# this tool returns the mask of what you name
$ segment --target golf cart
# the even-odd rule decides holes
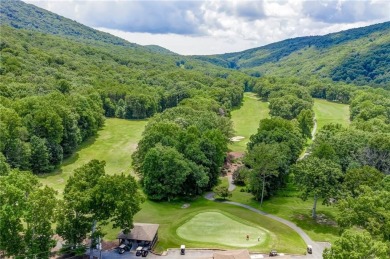
[[[181,245],[180,249],[180,253],[181,255],[185,255],[185,245]]]
[[[144,246],[142,249],[142,257],[146,257],[147,256],[149,251],[149,247],[148,246]]]
[[[119,254],[122,254],[126,251],[130,251],[131,249],[131,244],[126,244],[128,245],[124,244],[122,244],[118,246],[117,249]]]
[[[276,250],[271,250],[269,254],[270,257],[277,256],[278,255]]]
[[[312,254],[312,247],[313,246],[309,245],[307,247],[307,252],[308,254]]]
[[[142,246],[138,246],[136,249],[136,256],[141,256],[142,255],[142,251],[143,247]]]

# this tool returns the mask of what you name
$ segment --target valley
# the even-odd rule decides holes
[[[245,50],[212,55],[181,55],[155,44],[139,45],[52,12],[42,1],[3,0],[0,4],[0,258],[42,258],[87,256],[90,250],[111,249],[115,256],[135,256],[137,246],[156,257],[184,244],[189,249],[245,250],[252,253],[298,255],[310,258],[343,259],[353,254],[356,258],[389,258],[390,186],[390,21],[382,19],[361,23],[341,23],[337,19],[317,22],[324,18],[307,15],[313,2],[302,2],[301,14],[307,19],[302,29],[322,36],[285,37],[280,41]],[[268,11],[274,8],[266,1],[238,1],[231,6],[219,1],[215,6],[206,1],[177,3],[172,1],[137,1],[85,1],[68,1],[70,9],[60,10],[71,15],[88,6],[96,18],[106,17],[104,10],[116,7],[116,12],[139,10],[139,16],[121,15],[110,17],[132,32],[159,34],[165,44],[173,36],[184,41],[193,40],[190,50],[200,47],[214,48],[222,53],[224,44],[233,45],[255,38],[242,36],[250,31],[239,29],[240,34],[235,34],[233,23],[221,29],[194,26],[199,22],[210,23],[202,16],[211,9],[251,28],[258,23],[251,21],[269,21]],[[152,236],[135,236],[135,232],[152,226],[144,223],[154,223]],[[171,17],[175,14],[191,15],[191,22],[178,23],[185,16]],[[230,34],[221,45],[217,44],[225,30]],[[116,23],[104,21],[116,35]],[[266,26],[251,36],[268,34]],[[279,33],[286,29],[284,25],[272,29]],[[262,14],[260,3],[270,9]],[[292,1],[274,3],[283,7]],[[58,8],[60,2],[53,2],[50,8]],[[121,231],[121,247],[116,236]],[[338,8],[345,10],[345,0]],[[86,19],[93,17],[77,12]],[[140,28],[147,25],[149,32]]]

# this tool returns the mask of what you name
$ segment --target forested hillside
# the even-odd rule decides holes
[[[51,173],[84,142],[95,137],[99,129],[104,125],[105,117],[114,117],[126,119],[145,119],[160,113],[147,127],[148,132],[155,132],[154,139],[142,142],[136,156],[138,169],[142,172],[145,193],[152,199],[170,199],[180,195],[195,196],[216,185],[229,139],[232,134],[229,116],[230,110],[241,104],[244,90],[252,87],[255,81],[246,74],[221,68],[208,63],[176,55],[156,46],[142,47],[131,44],[18,1],[1,1],[2,18],[0,48],[0,185],[5,188],[1,195],[0,221],[5,223],[0,225],[0,253],[7,256],[48,258],[55,242],[51,239],[55,233],[61,236],[66,243],[63,248],[74,254],[78,248],[83,253],[85,248],[83,244],[93,226],[102,237],[101,228],[111,221],[114,227],[132,229],[133,216],[140,210],[141,197],[136,181],[129,173],[110,176],[105,174],[105,162],[93,160],[75,170],[67,182],[61,200],[57,199],[58,194],[51,188],[41,186],[35,174]],[[163,190],[147,187],[160,184],[156,176],[169,170],[178,177],[172,179],[177,183],[166,184]],[[5,14],[5,4],[10,4],[13,11]],[[181,145],[192,140],[192,146]],[[155,166],[162,167],[154,171]]]
[[[35,6],[31,4],[27,4],[19,0],[5,0],[0,2],[0,21],[2,25],[8,25],[15,28],[22,29],[26,29],[34,31],[70,37],[77,40],[91,40],[131,47],[136,47],[138,45],[127,42],[127,41],[104,32],[97,31],[91,28],[79,23]]]
[[[196,57],[202,60],[206,60],[217,65],[230,68],[243,70],[255,76],[267,75],[288,76],[301,76],[307,78],[331,79],[334,81],[341,81],[358,85],[368,85],[388,88],[390,80],[390,70],[389,66],[390,60],[390,22],[365,27],[348,30],[330,34],[323,36],[317,36],[294,38],[271,44],[265,46],[236,53],[230,53],[221,55]]]
[[[192,63],[191,69],[186,69],[191,63],[181,59],[110,44],[99,44],[93,45],[36,32],[20,30],[2,26],[1,44],[1,80],[0,87],[2,110],[3,108],[1,123],[8,133],[3,135],[1,151],[13,167],[32,170],[37,173],[48,172],[61,163],[63,157],[69,155],[82,141],[95,134],[104,121],[103,116],[131,119],[140,119],[149,117],[170,107],[176,106],[184,99],[197,96],[211,98],[216,102],[215,109],[227,114],[231,108],[240,104],[244,87],[251,80],[248,76],[235,72],[231,73],[217,68],[208,67],[207,71],[197,62]],[[47,155],[41,156],[42,152]]]
[[[340,258],[344,251],[362,252],[359,258],[388,258],[390,235],[390,93],[389,89],[390,73],[390,22],[323,36],[297,38],[242,52],[209,57],[184,57],[157,46],[140,46],[92,29],[20,1],[1,1],[0,80],[0,202],[0,252],[1,256],[22,258],[49,258],[54,234],[60,234],[69,253],[85,252],[85,239],[90,238],[93,247],[104,235],[103,227],[108,225],[126,230],[133,228],[133,216],[142,209],[159,205],[150,211],[160,216],[164,206],[179,205],[156,201],[187,200],[196,206],[198,196],[218,185],[228,148],[228,142],[233,135],[230,111],[241,106],[244,91],[251,91],[269,104],[269,118],[260,121],[257,132],[250,137],[241,166],[234,174],[254,201],[275,197],[289,184],[297,187],[301,199],[313,199],[312,217],[316,218],[317,200],[329,205],[336,203],[339,213],[334,227],[343,235],[324,254],[325,258]],[[54,189],[40,184],[37,175],[52,172],[83,143],[96,137],[107,116],[125,119],[149,119],[135,152],[127,155],[139,177],[139,183],[127,172],[110,175],[105,174],[105,162],[93,159],[72,172],[59,196]],[[309,144],[315,124],[313,97],[348,104],[350,108],[350,127],[344,128],[338,124],[324,125]],[[357,248],[345,247],[344,241],[356,240],[365,240]],[[138,186],[151,202],[145,207]],[[201,202],[215,210],[215,204],[202,198]],[[306,146],[310,150],[308,156],[300,156]],[[161,240],[168,239],[177,230],[173,230]],[[376,248],[367,254],[367,245]],[[167,214],[174,210],[163,210]],[[309,211],[306,207],[304,218]]]

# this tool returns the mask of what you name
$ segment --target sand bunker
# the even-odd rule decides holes
[[[245,138],[246,137],[240,136],[236,136],[229,139],[234,142],[238,142]]]

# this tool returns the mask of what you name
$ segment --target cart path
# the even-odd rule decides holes
[[[224,203],[237,206],[242,207],[254,212],[270,218],[275,220],[288,226],[298,233],[305,242],[307,245],[311,245],[313,248],[313,254],[309,254],[305,257],[308,258],[322,259],[322,253],[325,248],[329,246],[329,244],[325,242],[316,242],[311,239],[303,230],[294,223],[285,219],[279,217],[265,212],[257,209],[248,205],[236,202],[228,201],[223,201],[220,203]],[[213,192],[208,192],[210,193],[206,193],[204,197],[209,200],[214,201],[215,201],[214,194]]]

